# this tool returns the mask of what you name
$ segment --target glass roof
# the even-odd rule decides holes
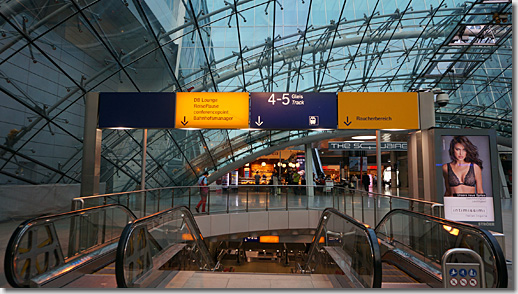
[[[235,91],[264,92],[390,92],[429,91],[437,87],[450,95],[449,105],[435,108],[437,126],[449,128],[494,128],[502,137],[512,137],[512,2],[500,0],[457,1],[453,0],[414,1],[348,0],[252,0],[234,1],[208,0],[64,1],[21,0],[3,2],[0,8],[0,134],[0,184],[27,184],[80,183],[85,92]],[[259,150],[316,133],[311,131],[179,130],[149,130],[148,136],[147,186],[151,187],[192,184],[202,170],[217,170],[252,155]],[[135,188],[140,182],[142,130],[104,130],[102,147],[101,181],[107,182],[108,191],[123,191]]]

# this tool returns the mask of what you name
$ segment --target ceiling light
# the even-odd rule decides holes
[[[376,139],[376,136],[372,135],[365,135],[361,136],[353,136],[352,139],[357,140],[363,140]]]

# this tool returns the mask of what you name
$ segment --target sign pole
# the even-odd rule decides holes
[[[142,150],[141,177],[141,190],[143,190],[145,189],[146,179],[146,165],[147,145],[147,129],[143,129],[143,133]]]
[[[380,140],[381,134],[380,130],[376,130],[376,152],[377,172],[377,193],[381,194],[382,192],[382,186],[381,167],[381,155]]]

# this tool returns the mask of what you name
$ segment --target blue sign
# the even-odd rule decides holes
[[[336,93],[293,93],[271,92],[261,93],[255,92],[250,94],[250,128],[267,129],[336,129],[338,124],[337,119],[337,98]]]
[[[454,277],[459,273],[455,270],[457,269],[452,268],[449,272],[450,276]]]
[[[466,269],[463,268],[459,270],[459,275],[462,277],[466,277],[467,273]]]
[[[175,93],[161,92],[156,93],[136,92],[103,92],[99,94],[99,119],[98,128],[133,128],[150,129],[175,128],[175,116],[176,98]]]
[[[476,277],[477,275],[477,271],[474,269],[470,269],[468,273],[470,277]]]

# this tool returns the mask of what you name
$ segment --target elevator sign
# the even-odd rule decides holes
[[[244,129],[249,128],[248,124],[249,118],[249,100],[248,93],[234,92],[178,92],[176,95],[176,113],[175,128],[194,128],[217,129]]]
[[[338,92],[338,129],[419,129],[419,119],[418,94],[414,92],[347,92],[349,93]]]
[[[251,111],[250,124],[250,128],[265,129],[336,129],[337,125],[337,110],[336,93],[311,93],[269,92],[263,93],[255,92],[250,94],[250,105]]]

